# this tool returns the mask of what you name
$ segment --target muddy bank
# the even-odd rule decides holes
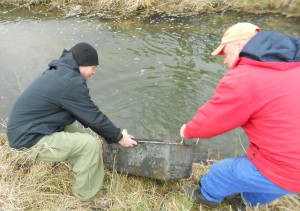
[[[236,12],[260,14],[263,13],[273,13],[282,14],[288,17],[300,17],[300,0],[280,0],[276,1],[272,0],[250,1],[245,1],[229,0],[225,1],[221,0],[206,0],[202,1],[184,0],[121,0],[117,1],[107,0],[94,1],[90,0],[82,1],[84,0],[38,0],[34,1],[30,0],[0,0],[0,4],[22,9],[37,10],[42,6],[48,7],[50,12],[60,10],[64,15],[64,17],[80,16],[103,17],[113,18],[139,15],[144,16],[150,16],[154,14],[162,14],[180,16],[187,16],[210,12],[217,13]]]

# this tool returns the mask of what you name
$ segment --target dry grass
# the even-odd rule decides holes
[[[26,210],[30,211],[41,210],[87,210],[86,205],[77,200],[72,194],[72,186],[74,177],[66,162],[54,163],[48,163],[34,162],[23,157],[17,152],[9,149],[6,134],[0,134],[0,206],[1,210]],[[198,164],[194,164],[191,178],[171,181],[161,181],[123,174],[112,171],[106,171],[103,191],[98,200],[115,200],[111,210],[208,210],[204,207],[194,205],[193,202],[180,192],[180,187],[188,185],[196,185],[198,180],[204,173],[208,171],[209,166]],[[43,4],[66,7],[79,4],[88,12],[108,12],[118,14],[134,14],[138,12],[147,12],[152,11],[170,13],[197,13],[207,11],[232,10],[268,10],[293,12],[299,16],[300,0],[263,0],[259,1],[223,0],[100,0],[96,1],[78,0],[0,0],[0,3],[11,3],[20,5],[31,6],[38,4]],[[300,199],[299,195],[289,195],[266,206],[250,208],[247,210],[280,210],[293,211],[300,207]],[[224,203],[221,210],[231,210],[233,209]],[[6,124],[1,124],[2,131],[5,131]]]
[[[90,14],[94,14],[98,13],[110,15],[123,15],[146,14],[152,14],[153,12],[157,12],[171,14],[189,14],[213,11],[221,11],[223,12],[229,10],[249,12],[253,13],[258,12],[274,12],[286,14],[292,16],[300,16],[300,0],[226,0],[99,0],[95,1],[91,0],[0,0],[0,3],[5,3],[21,5],[29,8],[35,5],[45,4],[61,8],[69,9],[79,4],[84,13]]]
[[[46,163],[30,161],[23,157],[17,152],[10,150],[7,143],[7,138],[4,134],[0,134],[0,158],[1,162],[0,169],[0,207],[4,210],[26,210],[30,211],[41,210],[88,210],[85,204],[78,201],[72,194],[71,188],[74,180],[72,172],[70,171],[66,162],[56,163]],[[194,164],[192,174],[190,178],[171,181],[161,181],[118,173],[113,171],[106,171],[104,185],[101,195],[97,200],[102,202],[114,200],[114,203],[110,210],[201,210],[210,210],[202,206],[197,206],[180,191],[180,187],[188,185],[196,185],[198,180],[204,173],[208,171],[209,166],[198,164]],[[300,208],[300,197],[296,195],[289,195],[267,206],[248,208],[248,210],[285,210],[294,211],[296,207]],[[232,207],[224,203],[220,209],[225,210],[232,210]]]

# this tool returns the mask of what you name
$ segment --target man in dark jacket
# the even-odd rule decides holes
[[[14,105],[10,115],[7,129],[7,133],[10,146],[15,149],[22,150],[32,159],[41,161],[60,162],[68,159],[75,174],[75,182],[73,186],[74,195],[82,201],[89,201],[94,199],[99,193],[103,183],[104,169],[101,149],[97,138],[81,129],[72,125],[76,120],[81,123],[84,127],[88,127],[101,136],[109,143],[118,143],[125,147],[131,147],[137,144],[128,133],[123,134],[109,119],[105,114],[101,112],[91,99],[86,82],[90,76],[95,74],[98,63],[98,55],[96,50],[90,45],[86,43],[78,43],[68,51],[64,50],[60,58],[51,62],[48,69],[36,79],[32,83],[21,95],[17,100]]]

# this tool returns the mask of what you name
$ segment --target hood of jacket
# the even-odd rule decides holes
[[[258,66],[267,67],[274,69],[283,70],[289,69],[300,65],[300,39],[295,37],[282,34],[277,32],[269,31],[264,31],[266,32],[261,32],[254,36],[244,47],[240,53],[239,58],[235,62],[232,67],[233,68],[240,64],[249,64]]]
[[[71,69],[75,71],[79,72],[79,67],[76,62],[71,52],[66,50],[63,50],[62,54],[59,59],[53,60],[53,61],[49,63],[49,70],[56,69],[58,70],[59,68],[64,69]]]

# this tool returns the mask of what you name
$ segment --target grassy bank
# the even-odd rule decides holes
[[[110,15],[124,15],[143,14],[147,14],[155,12],[171,14],[190,14],[214,11],[220,11],[222,12],[230,10],[254,13],[267,12],[272,12],[284,14],[291,16],[300,16],[300,0],[250,0],[246,1],[236,0],[100,0],[96,1],[90,0],[0,0],[0,3],[5,3],[14,4],[30,8],[36,5],[45,4],[55,7],[64,8],[66,9],[75,5],[81,5],[82,13],[89,14],[96,14],[98,13]]]
[[[72,186],[74,179],[73,175],[66,162],[56,163],[43,163],[30,161],[22,157],[16,152],[10,150],[7,143],[7,138],[4,134],[0,134],[0,157],[1,163],[0,168],[0,207],[4,210],[26,210],[30,211],[41,210],[83,210],[89,210],[84,203],[79,202],[72,194]],[[208,208],[196,205],[180,191],[180,187],[188,185],[196,185],[198,180],[210,167],[199,164],[194,164],[192,174],[190,178],[171,181],[160,181],[108,171],[105,172],[105,180],[103,190],[97,201],[105,205],[113,203],[111,210],[192,210],[209,210]],[[266,211],[273,210],[280,210],[293,211],[300,207],[300,197],[297,195],[289,195],[266,206],[248,208],[249,211],[258,210]],[[234,210],[229,205],[223,202],[220,208],[215,210]]]

